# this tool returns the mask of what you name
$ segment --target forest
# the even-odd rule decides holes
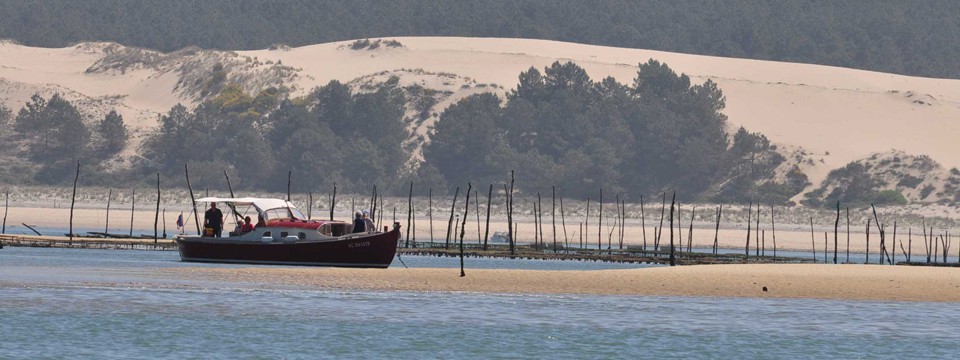
[[[234,50],[267,48],[276,44],[295,46],[350,39],[391,36],[453,36],[530,38],[732,57],[821,64],[929,77],[960,78],[960,50],[956,39],[960,37],[960,2],[948,0],[821,1],[815,0],[772,1],[750,0],[727,1],[521,0],[451,1],[423,0],[394,1],[236,0],[184,0],[156,1],[134,0],[39,1],[0,0],[0,39],[10,39],[31,46],[59,47],[82,41],[113,41],[124,45],[171,51],[194,45],[204,48]]]
[[[518,191],[533,193],[556,186],[569,196],[584,198],[601,190],[630,199],[676,189],[681,200],[785,203],[809,184],[804,174],[794,167],[784,176],[775,176],[785,160],[764,136],[741,129],[730,136],[726,130],[725,97],[713,81],[696,84],[653,59],[640,64],[633,84],[622,84],[611,78],[593,80],[575,63],[555,63],[541,70],[532,68],[519,74],[519,85],[503,99],[489,92],[464,98],[441,113],[418,163],[404,114],[405,94],[392,82],[367,92],[354,92],[347,85],[333,81],[299,98],[286,98],[283,89],[268,88],[252,97],[233,84],[192,110],[178,104],[159,117],[157,129],[147,134],[129,166],[111,169],[108,165],[127,139],[123,119],[113,111],[88,128],[76,108],[56,94],[49,100],[36,96],[14,116],[11,110],[0,111],[5,140],[0,156],[19,161],[8,161],[0,172],[0,180],[10,183],[60,184],[68,182],[76,159],[98,168],[101,175],[86,181],[101,185],[122,184],[157,172],[179,179],[187,162],[196,187],[222,188],[224,170],[234,179],[236,189],[283,190],[290,171],[302,187],[319,191],[337,183],[342,191],[367,192],[376,184],[386,194],[402,195],[411,180],[438,193],[453,192],[457,186],[505,182],[511,170],[516,170]]]

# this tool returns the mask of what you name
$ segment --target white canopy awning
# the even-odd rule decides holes
[[[252,205],[260,211],[264,211],[279,208],[290,208],[297,209],[291,202],[280,199],[260,198],[253,198],[249,197],[241,198],[230,198],[210,197],[206,197],[195,200],[198,202],[207,202],[205,203],[217,202],[228,203],[241,206],[248,205]]]

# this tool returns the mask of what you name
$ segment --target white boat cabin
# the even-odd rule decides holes
[[[351,233],[354,224],[341,221],[315,220],[308,219],[295,205],[288,201],[280,199],[258,198],[230,198],[206,197],[195,200],[199,203],[214,203],[227,205],[218,207],[223,214],[223,233],[221,238],[210,237],[199,235],[180,235],[181,238],[194,238],[203,237],[210,240],[264,242],[329,241],[367,235],[375,232],[375,228],[361,233]],[[255,225],[252,231],[242,232],[244,217],[251,217],[251,223]],[[210,207],[206,205],[203,210],[197,208],[199,220],[203,222],[204,212]]]

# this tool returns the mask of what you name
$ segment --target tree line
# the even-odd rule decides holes
[[[158,118],[158,128],[146,136],[129,166],[107,171],[90,181],[105,185],[143,178],[157,172],[179,178],[185,163],[191,164],[191,177],[197,187],[223,189],[223,172],[230,174],[237,189],[283,190],[290,171],[301,189],[321,191],[336,183],[342,191],[366,192],[375,185],[385,194],[403,194],[410,180],[443,194],[464,183],[500,183],[511,170],[516,170],[518,191],[532,193],[555,185],[571,197],[586,198],[601,189],[636,201],[640,195],[678,189],[682,199],[733,202],[760,201],[783,204],[809,184],[804,174],[794,167],[783,178],[775,175],[785,160],[763,135],[740,129],[730,136],[726,131],[725,96],[712,80],[697,84],[654,59],[639,65],[636,79],[628,86],[609,77],[596,81],[573,62],[555,63],[541,70],[532,68],[519,74],[519,85],[503,99],[490,92],[465,97],[442,112],[424,145],[422,160],[416,157],[405,111],[408,100],[402,90],[389,82],[374,90],[358,92],[335,80],[299,98],[288,98],[285,89],[267,88],[252,96],[233,83],[226,85],[220,93],[192,109],[178,104]],[[18,145],[5,148],[4,154],[36,163],[40,170],[20,174],[22,183],[58,184],[68,180],[73,161],[81,156],[102,162],[122,149],[127,137],[122,118],[113,111],[89,129],[75,107],[57,94],[48,100],[35,95],[7,125]]]
[[[656,1],[499,0],[454,2],[419,0],[406,1],[218,0],[133,1],[123,0],[47,1],[0,0],[0,38],[9,38],[33,46],[65,46],[78,41],[112,41],[127,45],[170,51],[193,45],[221,49],[261,49],[280,43],[296,46],[342,40],[389,36],[464,36],[544,39],[721,56],[823,64],[921,76],[960,78],[960,47],[955,45],[960,33],[960,2],[945,0],[818,1],[814,0],[776,1],[700,1],[696,0]]]
[[[603,190],[636,200],[640,196],[679,188],[683,199],[745,202],[753,200],[784,204],[808,184],[806,176],[794,167],[783,180],[775,180],[775,171],[785,160],[762,134],[751,133],[742,128],[731,137],[726,133],[725,98],[715,83],[692,84],[686,75],[676,73],[665,64],[652,60],[640,64],[634,84],[624,85],[610,77],[595,82],[577,64],[556,62],[542,71],[532,68],[520,74],[518,86],[503,99],[488,93],[465,98],[443,112],[424,151],[420,173],[438,173],[449,184],[502,182],[504,175],[515,169],[520,190],[534,192],[555,185],[570,196],[584,198]]]
[[[63,182],[72,171],[77,160],[83,159],[103,168],[109,167],[108,161],[116,160],[128,139],[127,128],[121,115],[113,109],[103,117],[89,122],[74,105],[57,93],[48,99],[36,93],[14,116],[11,110],[0,105],[0,158],[4,159],[0,170],[0,182],[13,183],[34,183],[49,184]]]

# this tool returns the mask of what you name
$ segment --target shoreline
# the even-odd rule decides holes
[[[583,270],[561,271],[492,269],[467,269],[465,278],[459,277],[459,269],[423,268],[358,269],[336,268],[284,268],[250,267],[235,269],[205,268],[160,269],[180,275],[187,274],[196,279],[223,282],[244,282],[272,286],[296,286],[301,288],[385,291],[440,291],[518,294],[561,294],[754,298],[826,299],[841,300],[932,302],[960,302],[960,269],[897,266],[792,264],[752,264],[748,265],[701,265],[620,270]]]
[[[26,235],[33,234],[20,223],[43,228],[65,230],[54,234],[44,233],[45,236],[53,235],[58,236],[64,235],[69,225],[69,208],[28,207],[11,207],[6,226],[8,235],[17,230]],[[105,229],[105,210],[93,208],[76,208],[74,219],[75,232],[108,230],[112,233],[129,233],[131,217],[129,209],[117,209],[111,213],[109,229]],[[778,223],[776,233],[777,251],[810,252],[811,234],[806,225]],[[746,225],[733,221],[724,223],[719,230],[718,242],[719,248],[731,250],[743,249],[746,235]],[[153,234],[155,214],[154,209],[136,210],[133,219],[133,234]],[[630,218],[625,227],[624,246],[631,245],[635,246],[643,244],[644,230],[636,219]],[[918,230],[910,241],[902,233],[897,239],[900,244],[892,248],[900,255],[900,245],[910,250],[913,255],[924,253],[923,238]],[[715,232],[713,228],[706,229],[694,227],[694,248],[706,248],[712,245]],[[516,222],[518,226],[517,238],[519,243],[532,242],[533,232],[531,219],[520,217]],[[421,241],[430,237],[428,218],[419,215],[415,220],[414,240]],[[850,253],[863,254],[867,249],[863,229],[859,229],[859,233],[851,232]],[[166,233],[171,236],[179,232],[175,223],[181,208],[167,209],[166,220]],[[763,229],[762,233],[752,235],[751,248],[755,247],[758,241],[767,243],[767,252],[772,251],[773,233],[765,234],[771,229]],[[434,235],[438,237],[435,241],[442,241],[446,230],[446,218],[437,214],[435,218]],[[465,244],[478,243],[477,222],[468,220]],[[498,217],[491,217],[489,235],[497,231],[506,232],[506,220]],[[597,228],[593,223],[585,242],[586,248],[597,244]],[[823,254],[823,229],[817,228],[814,241],[818,254]],[[184,211],[185,228],[188,233],[195,233],[192,213]],[[580,239],[575,227],[568,223],[570,245],[578,244]],[[871,235],[870,254],[878,252],[879,235],[875,230]],[[646,228],[647,245],[653,245],[653,226],[648,221]],[[846,232],[841,230],[839,237],[840,252],[846,252]],[[605,248],[609,239],[608,233],[612,228],[605,223],[601,244]],[[337,210],[336,219],[348,219],[351,213]],[[557,225],[557,243],[563,243],[561,225]],[[684,226],[677,239],[686,239],[688,230]],[[828,231],[828,245],[832,251],[833,231]],[[548,232],[543,238],[548,244],[552,243],[553,236]],[[405,226],[406,220],[404,215],[398,222]],[[618,240],[612,239],[612,247],[618,247]],[[660,244],[668,243],[669,239],[665,235]],[[157,229],[163,230],[163,217]],[[390,223],[391,219],[384,218],[384,223]]]

